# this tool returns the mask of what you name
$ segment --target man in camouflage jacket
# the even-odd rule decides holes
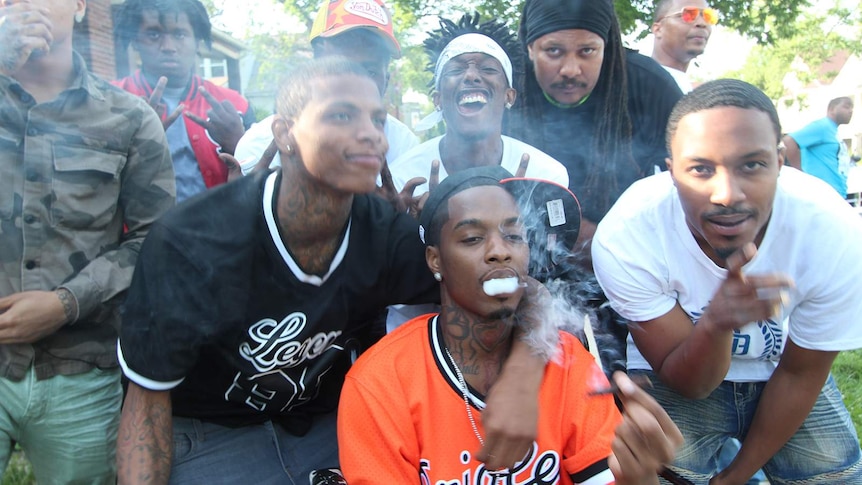
[[[39,483],[115,483],[114,451],[122,392],[116,358],[118,304],[129,284],[141,243],[151,223],[175,203],[174,175],[162,125],[154,111],[141,99],[112,87],[88,73],[84,60],[72,50],[73,22],[83,20],[87,0],[57,0],[30,2],[0,0],[0,277],[0,477],[7,466],[15,441],[25,450]]]

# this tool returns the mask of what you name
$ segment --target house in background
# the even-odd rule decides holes
[[[855,112],[849,124],[839,126],[839,137],[845,141],[851,154],[862,155],[862,56],[844,51],[839,51],[817,68],[812,80],[806,83],[800,80],[797,71],[811,72],[809,67],[798,62],[784,80],[785,89],[787,94],[778,101],[777,108],[784,132],[791,132],[801,128],[811,122],[825,116],[829,101],[837,97],[847,96],[854,100]]]
[[[111,80],[126,76],[137,68],[140,62],[136,52],[130,48],[126,51],[115,46],[113,36],[113,23],[114,13],[124,0],[87,0],[87,13],[82,22],[75,25],[74,44],[75,48],[84,58],[91,70],[100,77]],[[212,82],[242,92],[242,81],[240,71],[240,58],[244,49],[244,45],[226,33],[213,29],[213,45],[210,51],[205,50],[200,53],[200,62],[197,73]]]

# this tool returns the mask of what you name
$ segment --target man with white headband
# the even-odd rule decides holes
[[[568,173],[563,165],[543,152],[518,140],[502,135],[502,126],[505,113],[515,102],[517,93],[512,87],[512,62],[506,48],[512,54],[517,52],[514,36],[500,23],[493,21],[478,25],[478,15],[471,16],[467,13],[457,24],[442,18],[440,22],[441,27],[423,43],[434,67],[434,91],[432,97],[437,110],[418,125],[416,130],[427,129],[444,119],[446,123],[446,131],[444,135],[428,140],[391,162],[390,166],[396,190],[400,190],[414,177],[428,177],[442,180],[449,174],[471,167],[498,165],[513,173],[517,172],[525,155],[529,157],[524,176],[549,180],[564,186],[568,186]],[[420,196],[428,191],[430,184],[424,183],[415,188],[414,195]]]
[[[419,183],[413,191],[414,198],[410,205],[414,215],[420,211],[429,190],[448,175],[470,167],[498,165],[519,176],[550,180],[564,186],[568,186],[568,175],[564,166],[543,152],[518,140],[502,135],[503,116],[515,101],[516,92],[512,87],[512,62],[502,45],[514,46],[514,37],[501,23],[489,22],[478,25],[479,16],[466,14],[457,24],[445,19],[440,20],[441,28],[431,33],[424,46],[434,66],[434,87],[433,100],[437,109],[420,123],[417,129],[428,129],[445,119],[447,132],[420,144],[389,164],[395,189],[400,192],[405,186],[418,183],[417,178],[426,178],[425,183]],[[391,330],[411,318],[436,309],[432,305],[419,305],[414,307],[390,307],[386,329]]]

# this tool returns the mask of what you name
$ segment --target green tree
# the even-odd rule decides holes
[[[801,83],[807,84],[819,76],[829,79],[835,76],[838,72],[820,72],[818,68],[838,51],[857,53],[862,52],[862,14],[856,9],[834,7],[824,12],[805,12],[792,24],[793,30],[792,35],[780,38],[768,45],[755,46],[741,69],[727,74],[727,76],[742,79],[760,88],[772,99],[776,100],[785,96],[784,79],[792,72]],[[785,100],[788,104],[805,102],[801,99]]]

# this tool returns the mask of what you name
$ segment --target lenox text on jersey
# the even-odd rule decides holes
[[[248,331],[249,337],[256,344],[253,348],[251,342],[242,342],[239,347],[239,352],[242,357],[251,363],[260,372],[267,372],[279,367],[295,367],[307,360],[314,359],[326,351],[341,334],[342,331],[320,332],[300,342],[294,339],[302,333],[307,323],[306,314],[299,312],[293,312],[279,322],[269,318],[263,319],[252,325]]]

